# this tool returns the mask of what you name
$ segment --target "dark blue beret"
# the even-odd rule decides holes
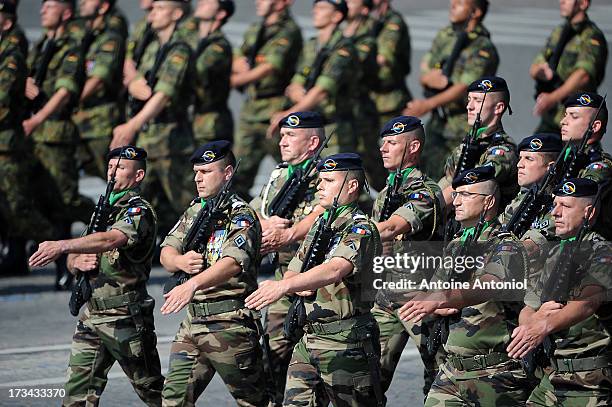
[[[539,133],[525,138],[519,143],[518,148],[519,151],[542,152],[561,152],[563,145],[560,135],[555,133]]]
[[[208,164],[220,160],[228,155],[231,150],[231,142],[224,140],[217,140],[205,144],[199,147],[192,155],[190,159],[192,164]]]
[[[107,155],[108,160],[115,158],[121,157],[122,160],[146,161],[147,156],[147,152],[143,149],[135,146],[128,145],[122,147],[116,148],[110,151]]]
[[[495,178],[495,170],[493,166],[480,166],[472,169],[466,170],[462,172],[454,179],[451,186],[455,189],[460,186],[474,184],[492,180],[496,179]]]
[[[315,4],[321,1],[325,1],[331,4],[336,7],[336,9],[342,13],[345,18],[348,13],[348,8],[347,4],[345,0],[314,0],[314,4]]]
[[[317,170],[320,172],[342,171],[355,170],[363,170],[362,160],[359,154],[353,153],[339,153],[331,155],[320,161],[317,165]]]
[[[557,186],[553,192],[554,195],[559,196],[584,197],[588,197],[597,195],[598,189],[598,184],[594,181],[590,179],[584,178],[572,178],[565,181],[561,184]]]
[[[485,76],[471,83],[468,88],[468,92],[492,92],[509,91],[509,89],[506,82],[503,78],[495,76]]]
[[[0,0],[0,12],[5,13],[11,15],[16,15],[16,11],[17,7],[15,1],[13,0]]]
[[[412,116],[398,116],[388,121],[383,127],[380,132],[379,136],[382,138],[388,136],[392,136],[401,134],[412,131],[418,128],[423,128],[423,124],[419,118]]]
[[[571,95],[565,100],[564,105],[566,107],[589,107],[597,109],[600,105],[603,100],[603,97],[593,92],[579,92]],[[604,103],[602,110],[607,112],[607,106],[605,102]]]
[[[325,126],[323,117],[320,113],[316,112],[308,111],[302,112],[295,112],[288,115],[281,120],[280,125],[281,128],[321,128]]]

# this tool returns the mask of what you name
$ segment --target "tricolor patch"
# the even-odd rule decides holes
[[[360,235],[365,236],[370,234],[370,231],[364,228],[357,226],[353,226],[351,230],[351,233],[354,233]]]
[[[493,148],[495,149],[491,150],[491,155],[497,156],[501,156],[505,155],[505,151],[503,149],[499,148]]]
[[[593,163],[588,166],[587,169],[592,170],[599,170],[604,169],[609,167],[604,163]]]
[[[141,208],[139,207],[132,207],[128,209],[127,214],[127,215],[132,216],[139,215],[141,212]]]

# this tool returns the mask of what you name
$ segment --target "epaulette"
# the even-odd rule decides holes
[[[248,205],[243,201],[235,198],[234,198],[231,205],[232,209],[235,209],[243,207]]]
[[[277,169],[288,168],[289,164],[287,162],[283,162],[278,164],[277,164],[275,168]]]
[[[198,196],[196,196],[190,203],[189,205],[190,207],[198,203],[201,203],[202,198]]]
[[[357,213],[355,213],[352,218],[353,220],[358,221],[367,220],[368,218],[365,214]]]

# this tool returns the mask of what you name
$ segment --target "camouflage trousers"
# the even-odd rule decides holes
[[[423,171],[434,180],[440,179],[444,174],[444,168],[447,157],[451,154],[455,147],[460,144],[468,131],[466,115],[462,114],[451,116],[445,119],[441,117],[434,112],[426,126],[426,131],[425,144],[422,151],[423,163]]]
[[[156,338],[152,313],[143,312],[145,330],[139,333],[131,317],[116,319],[107,316],[103,317],[91,316],[88,309],[78,322],[73,339],[68,371],[68,380],[65,386],[66,394],[62,406],[98,406],[101,395],[107,383],[107,375],[116,360],[119,363],[140,399],[148,406],[161,406],[161,393],[164,379],[161,373],[160,359],[156,347]]]
[[[194,117],[193,127],[196,146],[202,145],[215,140],[227,140],[233,143],[234,123],[230,109],[225,108],[224,110],[207,112],[208,113],[196,113]]]
[[[81,139],[78,147],[77,148],[78,166],[85,171],[86,174],[93,176],[99,177],[106,181],[107,177],[107,155],[109,151],[110,139],[106,138],[93,138],[91,139]]]
[[[194,406],[197,399],[204,391],[217,371],[239,406],[255,406],[259,407],[267,405],[266,386],[262,360],[262,354],[255,323],[246,310],[223,313],[223,319],[212,316],[201,320],[197,319],[193,320],[190,314],[181,324],[170,350],[169,369],[163,390],[163,406]]]
[[[413,340],[420,354],[424,367],[423,375],[424,379],[423,394],[427,395],[438,371],[438,367],[445,361],[446,353],[441,345],[435,355],[430,355],[427,349],[427,343],[433,324],[433,320],[426,320],[424,328],[422,323],[413,323],[401,321],[397,312],[375,303],[373,307],[372,312],[378,324],[380,331],[381,359],[381,386],[384,393],[390,386],[400,358],[409,338]]]
[[[425,407],[440,407],[469,406],[473,407],[506,406],[524,406],[529,395],[530,383],[519,362],[510,360],[486,369],[467,371],[457,370],[447,362],[442,364],[425,402]]]
[[[544,376],[538,385],[531,394],[527,402],[527,406],[560,406],[575,407],[608,406],[612,405],[612,369],[607,368],[589,371],[585,371],[570,373],[561,373],[553,372]]]

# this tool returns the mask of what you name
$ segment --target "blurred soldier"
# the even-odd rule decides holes
[[[538,127],[537,132],[560,132],[559,123],[563,116],[562,104],[572,93],[581,91],[596,92],[604,77],[608,55],[607,42],[602,32],[588,16],[587,11],[591,4],[591,0],[559,0],[561,16],[565,21],[553,31],[545,46],[536,57],[530,69],[530,75],[536,82],[536,103],[533,110],[534,115],[541,116],[541,121]]]
[[[132,146],[110,151],[107,177],[109,181],[115,175],[116,184],[110,198],[111,211],[108,231],[98,232],[75,239],[43,242],[29,260],[32,267],[47,265],[61,254],[70,254],[68,262],[71,272],[87,273],[92,287],[92,295],[77,324],[73,339],[63,406],[97,405],[108,380],[107,375],[115,361],[119,363],[139,397],[147,406],[160,406],[163,381],[159,356],[156,349],[156,337],[153,317],[154,299],[147,294],[146,283],[149,278],[156,237],[156,217],[151,205],[139,196],[139,187],[146,173],[146,151]]]
[[[88,174],[106,178],[106,162],[105,158],[112,136],[112,129],[120,123],[119,98],[119,93],[121,89],[118,85],[122,79],[122,72],[125,50],[124,39],[107,25],[108,13],[113,2],[108,0],[80,0],[79,13],[86,20],[87,30],[81,45],[85,60],[86,80],[80,99],[79,111],[72,116],[80,132],[81,142],[78,152],[78,157],[85,170]]]
[[[163,314],[177,313],[187,305],[188,312],[171,346],[168,375],[163,389],[163,406],[195,405],[197,399],[217,372],[238,404],[242,406],[267,406],[266,387],[261,351],[258,341],[259,330],[258,313],[245,308],[245,298],[256,289],[260,257],[261,227],[252,208],[231,191],[227,197],[220,197],[219,193],[232,176],[236,164],[229,142],[223,140],[208,143],[198,148],[191,157],[199,197],[192,202],[162,244],[161,263],[170,273],[185,272],[192,277],[165,295],[165,302],[161,309]],[[185,251],[186,239],[200,212],[212,207],[219,205],[215,212],[207,214],[215,219],[208,238],[204,239],[203,252]]]
[[[444,200],[439,186],[419,169],[425,136],[422,123],[417,117],[401,116],[392,119],[384,126],[380,133],[383,143],[380,149],[385,167],[389,172],[386,188],[381,191],[375,202],[372,214],[384,245],[393,246],[386,255],[405,253],[420,255],[424,247],[410,248],[410,241],[424,241],[441,238],[443,233],[443,216]],[[418,349],[424,364],[424,395],[428,392],[437,372],[438,366],[443,362],[444,354],[441,346],[432,356],[427,349],[428,333],[432,330],[430,321],[415,324],[402,322],[395,311],[419,291],[397,293],[390,290],[381,290],[377,293],[375,303],[372,311],[380,328],[382,389],[386,391],[390,386],[395,369],[409,337],[413,340]],[[417,270],[412,273],[391,269],[394,278],[386,281],[397,281],[402,277],[420,284],[421,280],[429,277],[421,270]],[[396,200],[397,204],[391,204],[390,200]]]
[[[266,153],[272,154],[278,161],[277,140],[266,138],[266,132],[273,114],[289,107],[290,103],[284,92],[295,72],[296,64],[302,49],[302,36],[299,28],[289,11],[291,0],[256,0],[255,5],[256,12],[261,21],[250,26],[244,36],[244,41],[233,61],[232,87],[245,90],[247,98],[241,110],[238,132],[235,142],[235,151],[242,159],[242,168],[236,179],[236,190],[241,196],[250,197],[249,191],[252,186],[259,166]]]
[[[404,114],[420,117],[430,112],[432,116],[427,125],[427,142],[423,156],[427,157],[425,164],[425,172],[435,179],[444,175],[441,164],[448,155],[462,140],[469,128],[465,120],[466,107],[465,100],[469,84],[484,76],[495,75],[499,62],[497,50],[491,41],[489,31],[481,24],[487,13],[489,0],[451,0],[449,17],[451,25],[438,32],[429,51],[423,58],[421,64],[421,77],[420,81],[424,88],[425,99],[416,99],[408,103]]]
[[[324,127],[322,115],[312,112],[294,112],[281,121],[281,138],[279,144],[283,163],[277,166],[258,197],[254,198],[250,203],[260,220],[264,237],[273,229],[290,229],[289,226],[297,226],[302,219],[315,216],[323,212],[316,196],[316,170],[304,180],[309,184],[301,188],[304,192],[295,209],[284,218],[271,214],[270,210],[277,207],[276,201],[282,199],[284,194],[291,193],[286,188],[287,183],[294,182],[294,178],[305,176],[305,168],[310,165],[316,151],[324,141]],[[288,366],[295,343],[283,336],[283,325],[291,302],[287,295],[269,305],[266,315],[266,330],[268,334],[271,353],[270,358],[270,365],[274,373],[275,389],[274,405],[282,405]],[[291,259],[295,256],[302,239],[292,239],[292,243],[284,247],[274,254],[276,260],[275,277],[277,281],[281,281]]]
[[[391,0],[373,0],[372,16],[376,19],[372,30],[377,42],[378,81],[376,90],[372,93],[379,115],[379,127],[381,127],[394,117],[400,116],[406,104],[413,98],[406,85],[406,77],[411,71],[411,43],[408,28],[401,14],[390,7]]]
[[[143,195],[149,198],[159,214],[160,234],[167,233],[174,221],[191,199],[193,187],[189,180],[190,171],[187,158],[189,151],[193,151],[193,139],[192,124],[188,117],[188,107],[191,103],[192,90],[191,85],[192,77],[191,50],[188,44],[180,39],[176,32],[177,23],[183,18],[186,2],[182,0],[155,0],[148,18],[159,42],[160,47],[148,47],[138,68],[140,74],[130,82],[128,90],[134,101],[133,115],[126,123],[115,128],[113,132],[112,148],[132,143],[137,139],[138,144],[149,152],[149,175],[143,183]],[[146,55],[155,52],[155,57]]]
[[[15,12],[11,13],[14,15],[14,21],[13,26],[9,33],[8,31],[3,35],[9,35],[11,38],[11,42],[17,44],[25,58],[27,58],[29,49],[29,43],[27,38],[23,30],[17,21],[17,11],[19,4],[19,0],[14,0],[6,2],[14,4]],[[7,5],[6,8],[11,7]]]
[[[516,162],[519,161],[515,143],[503,128],[502,119],[507,110],[512,113],[510,106],[510,93],[506,81],[499,77],[483,77],[470,84],[468,88],[467,111],[467,124],[472,127],[480,114],[481,127],[476,129],[477,159],[474,166],[492,165],[495,169],[495,177],[500,187],[501,197],[500,208],[504,208],[516,195],[518,191]],[[442,188],[447,205],[451,205],[452,180],[455,175],[457,166],[461,156],[463,145],[456,146],[446,159],[444,177],[438,182]]]
[[[130,82],[138,77],[138,68],[144,55],[146,49],[149,45],[153,44],[157,45],[156,37],[155,33],[148,22],[148,15],[152,7],[153,0],[139,0],[140,8],[146,14],[135,24],[131,34],[127,41],[127,45],[125,59],[123,84],[127,88]],[[150,56],[154,57],[154,53],[149,53]]]
[[[357,53],[351,40],[344,38],[339,26],[349,12],[345,0],[315,0],[313,7],[313,22],[317,32],[317,37],[311,39],[306,43],[299,60],[297,72],[285,92],[295,104],[287,110],[275,114],[272,118],[269,132],[274,134],[280,120],[291,112],[296,111],[316,110],[323,114],[328,135],[334,128],[336,132],[331,140],[327,151],[333,152],[354,150],[358,142],[353,124],[353,103],[358,97],[358,89],[356,81],[361,77]]]
[[[106,16],[105,21],[108,28],[118,34],[124,43],[127,39],[129,34],[129,23],[126,17],[122,11],[116,6],[116,0],[109,0],[110,7]]]
[[[194,132],[196,143],[201,144],[214,140],[233,140],[233,118],[228,106],[228,101],[230,89],[230,79],[232,68],[232,51],[231,46],[221,29],[233,15],[235,6],[233,0],[200,0],[193,16],[199,20],[198,42],[195,48],[194,57],[196,74],[194,111],[195,109],[194,126]]]
[[[573,178],[567,180],[555,190],[553,215],[555,220],[555,232],[562,240],[547,253],[546,265],[535,287],[529,287],[525,299],[525,306],[519,315],[520,326],[514,330],[508,350],[512,357],[522,358],[548,339],[553,343],[543,348],[550,360],[550,366],[545,369],[546,374],[528,399],[527,406],[609,406],[612,402],[612,395],[610,389],[612,363],[607,356],[611,350],[612,339],[608,322],[608,305],[610,289],[612,285],[610,269],[612,262],[612,245],[597,233],[590,230],[598,215],[598,207],[594,201],[599,188],[596,182],[583,178]]]
[[[380,240],[376,228],[358,208],[357,203],[365,178],[359,155],[352,153],[342,153],[329,156],[318,164],[319,178],[318,190],[319,202],[326,210],[317,220],[289,265],[282,281],[262,281],[258,290],[247,298],[246,305],[250,308],[260,309],[267,305],[277,301],[285,295],[294,293],[304,297],[305,317],[304,335],[294,348],[287,376],[284,406],[312,405],[315,395],[315,387],[322,385],[332,404],[336,406],[362,405],[367,406],[377,405],[379,373],[378,328],[370,310],[372,302],[361,298],[361,290],[366,288],[362,279],[372,270],[373,258],[380,253]],[[303,262],[311,263],[306,257],[312,244],[323,251],[325,261],[303,271]],[[317,231],[326,234],[331,223],[331,239],[320,240]]]

